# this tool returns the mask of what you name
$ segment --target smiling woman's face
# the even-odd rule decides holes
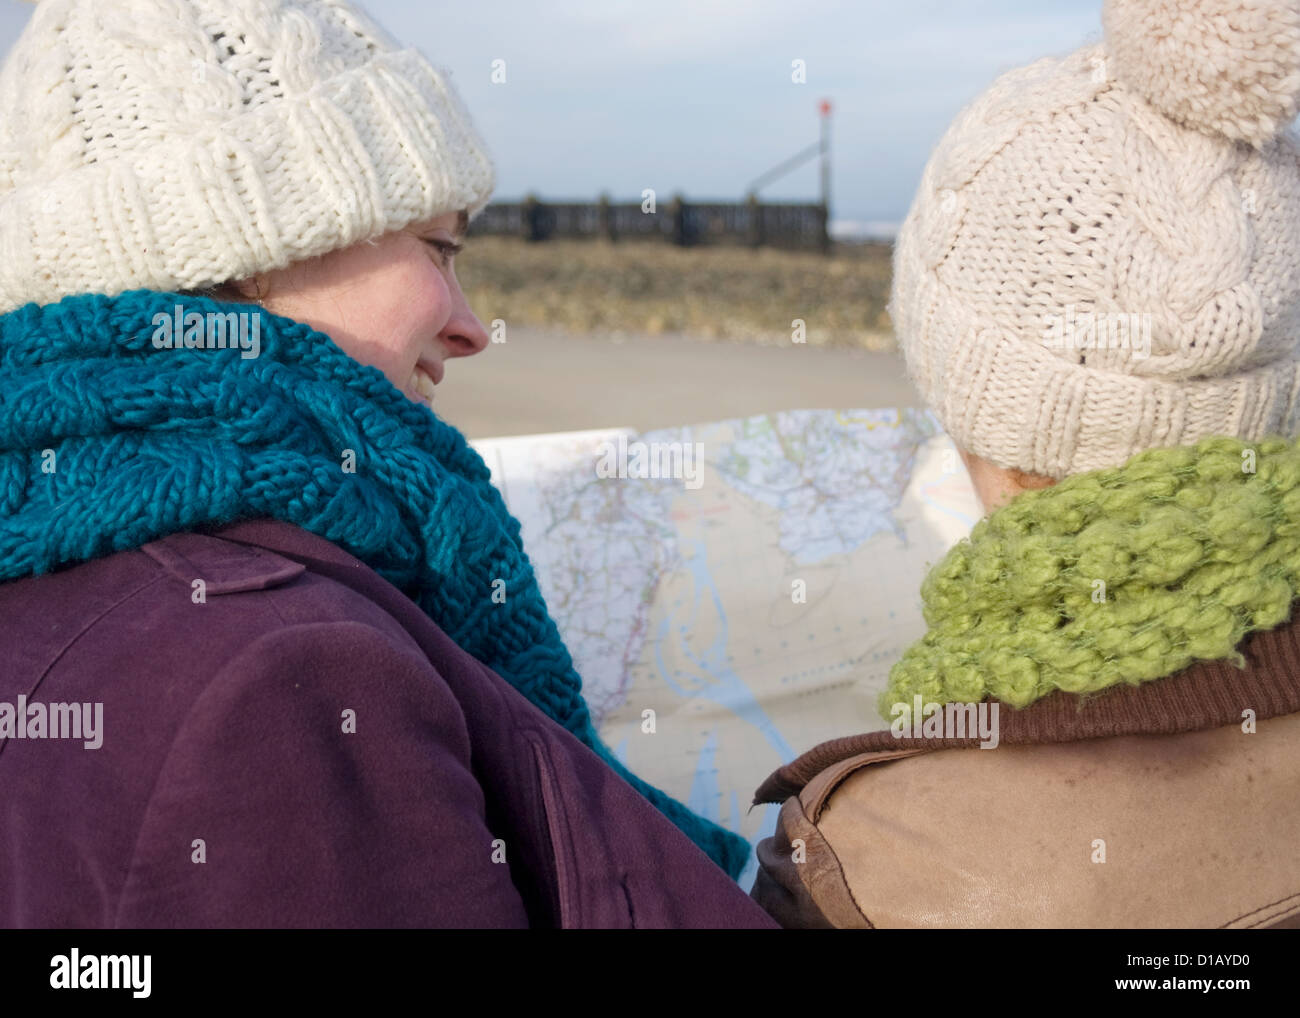
[[[273,313],[306,323],[326,334],[354,359],[377,368],[413,401],[431,405],[435,386],[443,380],[446,360],[479,352],[489,343],[487,331],[469,308],[455,275],[453,259],[463,237],[466,217],[454,212],[383,236],[238,283],[239,292]]]

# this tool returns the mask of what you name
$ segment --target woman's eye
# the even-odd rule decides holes
[[[454,258],[462,249],[462,245],[433,238],[425,239],[425,243],[437,252],[444,267],[449,266]]]

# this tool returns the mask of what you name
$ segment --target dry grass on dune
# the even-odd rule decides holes
[[[894,343],[886,310],[890,278],[890,246],[870,245],[838,248],[830,255],[773,248],[705,247],[683,249],[650,240],[613,244],[603,241],[555,240],[532,244],[511,238],[473,237],[457,264],[457,272],[472,307],[481,320],[590,333],[683,333],[704,339],[742,340],[760,343],[791,343],[793,319],[804,319],[808,345],[893,351]]]

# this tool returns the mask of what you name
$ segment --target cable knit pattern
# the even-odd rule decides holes
[[[1229,434],[1247,440],[1294,432],[1300,407],[1300,248],[1293,235],[1300,218],[1300,153],[1290,135],[1263,138],[1253,147],[1209,130],[1218,121],[1199,98],[1186,107],[1206,113],[1195,130],[1167,114],[1172,97],[1193,86],[1178,61],[1194,62],[1212,38],[1226,37],[1214,59],[1241,61],[1240,88],[1261,90],[1260,74],[1275,85],[1270,109],[1289,110],[1291,77],[1281,64],[1266,74],[1242,51],[1259,19],[1216,19],[1217,0],[1176,4],[1107,0],[1108,41],[1004,74],[955,121],[932,154],[896,245],[891,313],[910,376],[957,443],[997,464],[1054,477],[1123,464],[1138,450]],[[1161,44],[1161,63],[1143,63],[1140,83],[1119,73],[1141,61],[1115,59],[1116,34],[1139,24],[1147,31],[1173,30],[1169,24],[1131,15],[1137,9],[1207,8],[1201,36],[1185,25]],[[1299,60],[1285,31],[1270,44]],[[1145,98],[1156,90],[1163,98],[1159,109]],[[1274,123],[1259,112],[1250,123]]]
[[[468,115],[447,79],[415,49],[401,49],[387,33],[341,0],[43,0],[0,70],[0,313],[27,302],[50,303],[66,295],[134,289],[196,289],[275,269],[453,211],[478,212],[494,187],[493,169]]]
[[[488,469],[459,432],[401,394],[377,369],[359,364],[310,326],[261,312],[261,356],[244,359],[240,350],[154,348],[155,315],[171,317],[176,303],[201,314],[257,310],[250,306],[134,290],[118,297],[79,295],[49,306],[27,305],[0,318],[0,581],[30,576],[144,544],[166,535],[251,518],[274,518],[301,526],[350,552],[408,595],[466,651],[495,670],[533,703],[592,748],[732,876],[737,878],[748,857],[748,842],[700,817],[627,771],[597,737],[582,695],[581,682],[540,593],[515,520],[490,482]],[[506,601],[491,599],[497,579],[505,581]],[[355,452],[355,473],[344,470],[345,449]],[[45,449],[56,456],[50,473]]]
[[[1275,436],[1252,445],[1231,437],[1213,437],[1192,446],[1146,450],[1121,467],[1075,475],[1050,488],[1026,492],[985,519],[930,572],[921,588],[928,631],[894,666],[878,707],[887,718],[894,703],[911,703],[918,693],[928,702],[978,702],[989,696],[1020,708],[1057,689],[1080,694],[1169,676],[1197,660],[1229,659],[1245,664],[1235,649],[1248,631],[1272,629],[1289,618],[1292,601],[1300,592],[1300,443]]]

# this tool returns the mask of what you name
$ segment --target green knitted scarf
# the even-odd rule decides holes
[[[1142,451],[1120,467],[1074,475],[1049,488],[1024,493],[982,521],[932,569],[921,587],[928,632],[897,661],[877,705],[882,715],[919,694],[925,702],[979,702],[988,696],[1021,708],[1057,689],[1081,694],[1166,677],[1199,660],[1229,659],[1245,665],[1236,648],[1246,633],[1273,628],[1287,620],[1300,583],[1300,445],[1277,436],[1254,443],[1216,436],[1193,446]]]

